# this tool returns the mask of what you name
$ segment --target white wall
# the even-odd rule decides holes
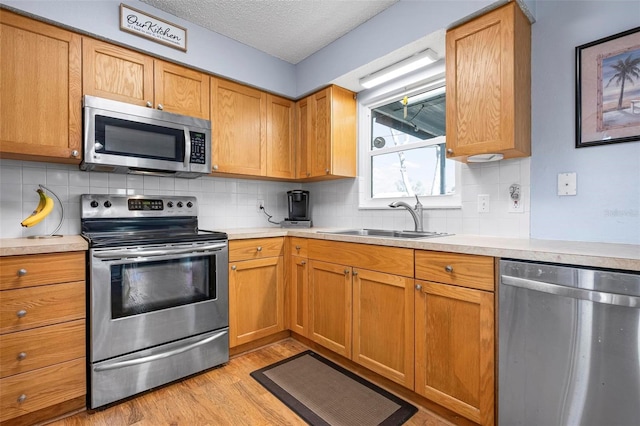
[[[60,207],[56,205],[53,212],[42,222],[31,228],[22,228],[19,223],[32,212],[38,202],[38,196],[35,191],[40,183],[52,190],[62,200],[65,212],[65,219],[59,234],[68,235],[80,233],[80,195],[88,193],[95,194],[106,194],[183,195],[196,196],[199,202],[199,227],[203,229],[219,230],[238,228],[274,226],[269,225],[264,214],[257,212],[257,199],[264,200],[267,212],[274,216],[274,221],[280,221],[287,215],[286,191],[300,188],[301,184],[291,183],[205,177],[194,179],[171,178],[81,171],[76,166],[48,163],[41,163],[0,159],[0,238],[14,238],[50,234],[60,221]]]
[[[575,47],[605,37],[640,26],[640,1],[538,1],[536,11],[537,22],[532,26],[532,144],[531,173],[531,236],[535,238],[640,244],[640,141],[575,149]],[[577,172],[577,196],[557,196],[557,173]]]

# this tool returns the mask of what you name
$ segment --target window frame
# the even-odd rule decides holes
[[[444,73],[418,83],[412,88],[405,87],[400,90],[384,92],[384,87],[375,91],[384,93],[364,98],[358,105],[358,118],[359,122],[358,143],[359,160],[360,164],[358,176],[359,182],[359,209],[388,209],[389,202],[398,201],[403,201],[411,205],[415,204],[415,197],[401,197],[371,198],[372,179],[371,174],[372,153],[374,152],[378,155],[406,150],[406,146],[396,146],[374,150],[371,147],[371,120],[372,110],[378,107],[401,99],[405,96],[413,96],[428,90],[435,90],[445,86]],[[462,179],[461,164],[455,160],[455,190],[452,194],[428,196],[420,196],[420,201],[425,209],[462,209],[462,197],[461,193]],[[446,135],[410,145],[412,149],[440,144],[446,141]]]

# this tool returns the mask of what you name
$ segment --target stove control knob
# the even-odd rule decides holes
[[[90,202],[90,206],[94,208],[96,208],[100,205],[99,204],[97,201],[93,200]]]
[[[173,207],[173,203],[174,202],[170,201],[167,203],[167,207],[171,208]]]
[[[178,208],[182,208],[183,207],[183,203],[182,202],[178,202],[177,205]]]
[[[112,204],[111,202],[107,200],[107,201],[104,202],[104,206],[105,208],[109,208],[113,205]]]
[[[191,202],[187,202],[187,207],[189,208],[193,207],[193,203]]]

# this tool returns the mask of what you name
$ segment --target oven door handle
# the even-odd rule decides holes
[[[221,250],[228,246],[226,243],[220,243],[208,245],[174,249],[169,248],[161,249],[122,250],[114,251],[94,252],[93,257],[101,259],[114,259],[138,257],[146,257],[179,255],[181,254],[198,253]]]
[[[111,363],[94,367],[94,371],[97,372],[105,371],[123,368],[135,365],[138,365],[170,357],[189,351],[203,345],[205,345],[227,334],[228,330],[224,330],[197,342],[192,343],[164,352],[144,357]]]

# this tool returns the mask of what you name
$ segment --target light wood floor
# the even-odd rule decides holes
[[[304,344],[290,338],[231,359],[226,365],[188,379],[135,397],[101,411],[85,412],[51,423],[52,426],[94,425],[99,426],[157,426],[256,425],[305,425],[306,423],[248,375],[253,371],[308,349]],[[421,408],[405,425],[411,426],[420,425],[431,426],[451,426],[451,423]]]

